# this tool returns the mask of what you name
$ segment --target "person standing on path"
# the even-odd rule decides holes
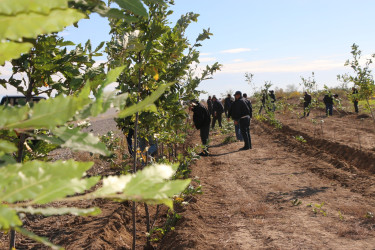
[[[332,116],[333,112],[333,100],[332,93],[330,92],[328,93],[324,96],[323,101],[325,105],[326,109],[326,115],[328,116]]]
[[[219,100],[218,101],[215,95],[212,98],[213,115],[212,128],[213,130],[217,119],[220,129],[222,126],[222,115],[224,111],[224,108],[222,104]]]
[[[224,100],[224,108],[225,116],[228,117],[228,112],[233,102],[232,98],[230,94],[228,94],[226,98]]]
[[[359,93],[357,89],[354,86],[352,89],[352,100],[354,105],[355,111],[355,113],[359,114],[357,113],[359,113],[358,104],[358,93]]]
[[[308,94],[307,91],[305,91],[304,96],[304,113],[303,117],[309,116],[311,106],[311,102],[312,98],[311,95]]]
[[[274,113],[276,109],[276,105],[275,103],[276,101],[276,97],[273,90],[270,90],[269,93],[269,95],[271,102],[272,107],[270,107],[270,111],[271,109]]]
[[[214,114],[213,113],[213,105],[211,96],[208,96],[207,103],[207,107],[210,115]]]
[[[251,142],[250,131],[250,119],[252,115],[252,114],[248,106],[242,96],[242,94],[240,91],[236,91],[235,95],[235,101],[232,105],[228,113],[228,121],[231,116],[235,123],[239,123],[242,136],[245,144],[243,148],[239,149],[242,150],[247,150],[252,148]]]
[[[200,133],[201,141],[203,145],[203,151],[198,155],[203,156],[209,156],[208,147],[209,131],[210,127],[211,117],[210,117],[208,109],[196,100],[192,100],[191,103],[191,109],[193,112],[193,121],[196,128],[196,129],[200,130]]]
[[[259,111],[259,115],[260,115],[263,108],[266,110],[266,105],[265,107],[266,103],[266,99],[268,98],[266,90],[262,90],[262,92],[261,103],[262,103],[260,108]]]

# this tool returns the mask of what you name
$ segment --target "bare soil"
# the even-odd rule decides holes
[[[153,244],[153,248],[164,249],[357,249],[375,249],[375,220],[373,216],[375,204],[374,147],[375,131],[371,128],[369,119],[358,120],[356,115],[351,114],[324,118],[323,133],[319,134],[315,125],[307,119],[295,119],[292,114],[278,114],[278,118],[286,125],[281,129],[276,129],[270,125],[254,121],[251,126],[253,149],[246,151],[237,151],[242,145],[241,141],[228,144],[222,143],[229,136],[215,131],[211,133],[211,156],[202,158],[192,166],[192,177],[198,177],[202,183],[203,194],[195,197],[188,205],[177,210],[183,216],[177,223],[174,230],[168,233],[159,244]],[[80,207],[99,206],[104,213],[95,217],[55,216],[46,218],[42,216],[28,216],[24,221],[26,228],[63,246],[67,249],[131,249],[131,202],[115,203],[104,199],[73,204]],[[143,204],[137,204],[138,249],[143,249],[146,241],[145,216]],[[17,237],[17,249],[44,249],[41,245],[22,237]],[[166,220],[167,208],[163,207],[156,225],[162,227]],[[108,166],[97,163],[94,173],[105,174]],[[7,249],[8,235],[0,235],[0,249]],[[357,130],[364,139],[360,148],[355,138]],[[194,143],[199,143],[199,134],[196,130],[190,139]],[[299,135],[303,136],[307,142],[303,143],[294,138]],[[150,206],[150,215],[155,215],[156,206]],[[367,125],[358,129],[355,120]],[[319,112],[311,114],[309,119],[321,116]],[[337,129],[332,137],[333,128]]]

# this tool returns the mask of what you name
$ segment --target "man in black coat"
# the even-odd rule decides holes
[[[309,116],[311,105],[311,99],[312,101],[311,95],[309,95],[305,90],[304,99],[304,113],[303,117],[308,116]]]
[[[195,126],[199,131],[200,129],[200,135],[203,146],[203,151],[199,154],[202,156],[209,156],[208,147],[209,132],[211,119],[210,116],[208,109],[196,100],[191,100],[191,105],[193,113],[193,121]]]
[[[325,105],[326,109],[326,115],[328,116],[332,116],[333,112],[333,100],[332,93],[330,92],[328,93],[324,96],[323,101]]]
[[[239,149],[242,150],[247,150],[252,148],[251,142],[250,131],[250,119],[252,115],[252,113],[249,108],[245,101],[242,97],[242,93],[240,91],[236,91],[235,95],[235,102],[232,104],[230,109],[228,113],[228,120],[230,116],[235,122],[240,124],[240,128],[243,139],[245,144],[243,148]]]
[[[355,111],[355,113],[359,114],[357,113],[359,113],[358,104],[358,93],[359,93],[357,89],[354,86],[352,89],[352,100],[354,105]]]
[[[213,115],[212,128],[213,130],[217,119],[220,129],[222,126],[222,115],[224,111],[224,108],[222,104],[219,100],[218,101],[215,95],[212,98]]]
[[[208,96],[207,103],[207,107],[210,115],[213,115],[213,105],[211,96]]]

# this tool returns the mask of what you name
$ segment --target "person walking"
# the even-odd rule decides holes
[[[323,101],[324,102],[326,109],[326,115],[328,116],[332,116],[333,110],[333,99],[332,94],[333,93],[329,92],[324,96]]]
[[[218,101],[215,95],[212,98],[213,117],[212,124],[212,129],[214,129],[216,121],[218,121],[220,129],[222,126],[222,115],[224,111],[224,108],[222,104],[219,100]]]
[[[232,104],[230,109],[228,113],[228,121],[230,116],[234,120],[235,124],[239,123],[240,127],[241,134],[243,138],[244,142],[244,147],[239,150],[247,150],[252,148],[250,133],[250,119],[252,115],[252,114],[248,106],[242,96],[242,94],[240,91],[236,91],[234,97],[235,95],[235,102]]]
[[[359,113],[358,104],[358,93],[359,93],[357,89],[354,86],[352,89],[352,100],[354,105],[355,113],[359,114],[357,113]]]
[[[267,93],[266,90],[262,90],[262,93],[261,104],[262,102],[261,106],[259,110],[259,115],[260,115],[263,108],[266,110],[266,106],[265,106],[266,104],[266,100],[268,96],[267,97]]]
[[[304,113],[303,117],[309,116],[311,106],[311,102],[312,98],[311,95],[309,95],[307,91],[305,91],[304,96]]]
[[[193,112],[193,121],[196,128],[196,129],[200,130],[200,134],[201,140],[203,147],[203,151],[198,155],[203,156],[207,156],[209,155],[208,148],[209,132],[211,119],[208,109],[204,106],[197,100],[192,100],[191,103],[191,109]]]
[[[232,98],[230,94],[228,94],[226,98],[224,100],[224,108],[225,116],[228,117],[228,112],[233,102]]]

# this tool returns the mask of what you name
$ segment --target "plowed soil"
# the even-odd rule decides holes
[[[358,120],[356,115],[349,114],[344,116],[324,118],[323,136],[319,135],[317,125],[306,119],[295,120],[292,115],[281,121],[286,125],[281,129],[276,129],[270,125],[254,121],[251,126],[253,149],[246,151],[238,151],[243,142],[223,143],[228,135],[213,131],[211,135],[210,156],[199,159],[192,167],[192,177],[198,177],[202,183],[203,194],[195,197],[189,204],[179,211],[182,217],[177,223],[174,230],[168,233],[159,244],[154,244],[154,248],[163,249],[365,249],[375,249],[375,194],[374,160],[373,155],[374,140],[362,140],[360,148],[356,141],[356,125],[347,129],[343,124],[351,124],[355,121],[366,123],[368,119]],[[75,204],[81,207],[100,206],[103,213],[96,217],[59,216],[46,218],[41,216],[28,216],[25,220],[26,228],[46,237],[68,249],[129,249],[131,245],[131,203],[118,203],[102,200]],[[139,228],[137,249],[143,249],[145,245],[145,225],[143,204],[137,204],[137,224]],[[40,249],[45,247],[19,236],[17,242],[18,249]],[[364,127],[360,132],[363,137],[374,138],[374,130]],[[166,208],[163,208],[155,225],[162,226],[165,221]],[[0,249],[7,249],[7,235],[1,235]],[[195,131],[191,139],[195,143],[199,143],[199,132]],[[294,138],[300,135],[305,138],[307,142],[300,142]],[[150,215],[155,215],[155,206],[151,206]],[[103,172],[104,166],[97,166],[98,172]],[[310,115],[310,119],[321,115],[318,113]],[[331,127],[336,129],[335,135],[332,135]],[[343,132],[337,132],[339,127]]]

